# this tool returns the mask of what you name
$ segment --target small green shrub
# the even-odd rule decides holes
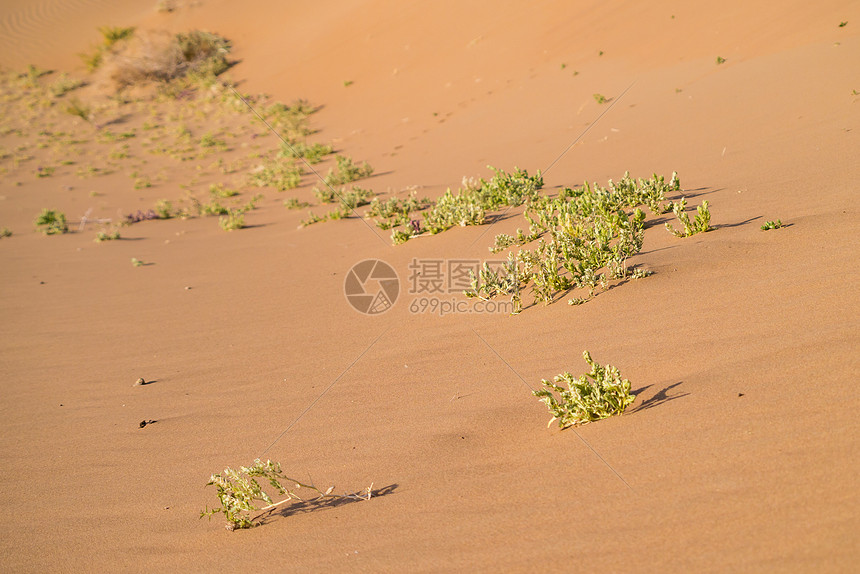
[[[300,142],[289,145],[281,144],[281,148],[279,155],[283,157],[295,159],[304,158],[308,163],[313,164],[319,163],[328,155],[332,153],[333,149],[331,145],[318,143],[310,145]]]
[[[229,41],[215,34],[199,30],[193,30],[189,32],[172,35],[162,32],[151,32],[118,38],[109,48],[103,48],[100,56],[91,55],[83,56],[88,66],[100,66],[108,60],[113,64],[111,76],[118,88],[152,80],[162,82],[163,94],[176,96],[192,82],[211,87],[217,76],[227,70],[230,64],[227,58],[231,48]]]
[[[726,59],[718,56],[716,59],[716,64],[719,65],[720,65],[726,62]]]
[[[322,203],[334,203],[338,200],[338,196],[334,189],[327,186],[322,188],[316,187],[312,188],[312,192],[316,199]]]
[[[68,226],[65,214],[54,210],[44,209],[35,221],[35,227],[46,235],[50,235],[63,234],[68,232]]]
[[[698,233],[708,232],[712,229],[709,224],[710,220],[709,204],[707,200],[697,207],[697,214],[693,222],[690,221],[689,216],[686,212],[686,199],[682,197],[681,201],[673,204],[673,212],[684,227],[683,231],[676,231],[670,223],[665,224],[666,229],[677,237],[688,237]]]
[[[603,104],[607,102],[608,100],[605,96],[599,93],[594,93],[593,96],[595,100],[598,104]]]
[[[236,210],[230,210],[226,216],[219,217],[219,224],[222,229],[226,231],[230,231],[240,229],[244,227],[244,215],[245,211],[241,209]]]
[[[398,245],[404,243],[415,235],[409,230],[396,229],[392,231],[391,237],[393,244]]]
[[[350,191],[341,190],[340,195],[340,204],[348,210],[353,210],[358,207],[364,206],[369,204],[371,199],[374,195],[373,191],[353,186]]]
[[[198,213],[203,216],[227,215],[230,211],[230,210],[215,199],[207,203],[198,203]]]
[[[37,66],[31,64],[27,66],[27,70],[21,77],[25,86],[34,89],[40,87],[39,79],[43,76],[51,73],[51,71],[38,68]]]
[[[210,133],[206,133],[200,138],[199,145],[204,148],[216,147],[221,148],[226,148],[226,144],[224,141],[217,139],[215,135]]]
[[[328,217],[324,216],[320,217],[309,211],[308,214],[308,218],[300,222],[300,227],[306,227],[314,224],[319,223],[326,221]]]
[[[103,38],[103,44],[106,48],[110,48],[119,41],[129,38],[133,35],[135,28],[131,27],[102,26],[97,29],[101,34]]]
[[[423,210],[430,206],[432,202],[426,198],[418,199],[414,189],[407,198],[401,199],[393,197],[381,202],[376,196],[369,203],[370,208],[365,214],[365,216],[374,218],[376,225],[383,230],[393,229],[401,225],[408,224],[411,220],[411,213]]]
[[[557,420],[560,428],[587,423],[623,413],[628,406],[633,403],[636,397],[632,395],[630,382],[626,379],[622,379],[617,368],[610,365],[602,366],[593,361],[588,351],[583,351],[583,357],[591,368],[590,372],[575,379],[568,371],[554,377],[553,382],[542,380],[543,388],[532,392],[545,403],[553,416],[548,425]],[[567,389],[559,384],[564,383]]]
[[[309,116],[318,111],[306,101],[300,99],[289,105],[281,103],[275,103],[259,109],[259,113],[271,127],[283,138],[294,146],[298,145],[301,140],[314,132],[308,125]],[[280,157],[292,157],[288,147],[286,152],[282,147]],[[322,148],[316,148],[311,154],[321,152]],[[255,117],[255,121],[260,121]]]
[[[103,26],[98,28],[98,30],[102,36],[102,43],[89,53],[79,54],[87,69],[91,72],[100,67],[104,61],[105,54],[110,52],[114,45],[123,40],[127,40],[133,36],[135,28],[131,27],[126,27]]]
[[[332,186],[342,185],[371,176],[374,170],[366,161],[359,165],[355,164],[352,159],[346,156],[336,155],[337,168],[336,171],[330,169],[324,180],[327,185]]]
[[[309,203],[300,201],[296,198],[289,198],[283,202],[284,207],[291,210],[298,209],[302,209],[307,207],[310,205]]]
[[[238,190],[226,188],[223,184],[219,183],[220,184],[210,184],[209,191],[210,195],[216,198],[226,198],[233,197],[239,194]]]
[[[155,207],[155,211],[159,219],[168,219],[172,218],[175,214],[173,207],[172,202],[165,200],[158,200]]]
[[[78,88],[84,85],[83,81],[70,78],[65,74],[61,74],[59,78],[49,86],[49,90],[52,95],[56,97],[62,96],[69,92]]]
[[[103,242],[113,240],[118,240],[122,238],[118,229],[109,229],[107,230],[101,230],[98,232],[94,241],[97,242]]]
[[[258,187],[272,187],[280,191],[284,191],[298,187],[301,183],[302,171],[300,167],[283,160],[275,160],[264,163],[251,173],[250,179],[250,183]]]
[[[0,238],[12,237],[12,232],[9,228],[5,227],[1,228],[0,229]]]
[[[267,513],[284,504],[293,501],[308,502],[297,494],[301,488],[316,495],[313,501],[343,499],[370,500],[372,492],[372,484],[361,492],[341,495],[333,494],[334,486],[330,487],[324,491],[311,483],[307,484],[289,477],[284,474],[279,463],[268,460],[264,463],[257,458],[251,467],[241,467],[237,470],[228,467],[221,473],[212,475],[206,486],[216,486],[220,506],[212,509],[207,508],[200,512],[200,518],[223,513],[228,521],[226,528],[231,531],[237,529],[249,528],[259,525],[261,520]],[[287,497],[277,502],[264,491],[257,478],[263,479],[281,496]],[[265,506],[256,506],[265,502]]]
[[[767,221],[761,226],[761,230],[764,231],[772,230],[781,228],[783,225],[780,219],[775,221]]]

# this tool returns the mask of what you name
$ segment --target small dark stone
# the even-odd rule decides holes
[[[743,397],[744,395],[744,393],[738,393],[738,397]]]

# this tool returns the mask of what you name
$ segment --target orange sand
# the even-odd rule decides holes
[[[31,230],[40,208],[55,206],[76,219],[90,207],[106,218],[182,194],[170,181],[136,191],[127,177],[89,180],[3,176],[0,182],[0,223],[15,234],[0,241],[3,280],[0,289],[0,498],[7,518],[0,544],[3,571],[213,572],[260,566],[272,571],[849,572],[858,562],[858,344],[858,208],[860,105],[860,2],[728,2],[696,7],[674,2],[400,2],[377,0],[272,3],[259,0],[179,2],[174,13],[157,13],[154,0],[0,2],[0,66],[20,70],[30,63],[83,77],[80,59],[105,24],[174,29],[207,28],[233,40],[238,64],[229,72],[245,92],[267,92],[283,102],[302,97],[325,107],[311,119],[319,140],[377,168],[367,185],[382,193],[419,185],[419,195],[435,196],[467,176],[488,176],[486,167],[544,169],[604,111],[591,95],[628,93],[545,175],[547,188],[677,170],[691,206],[709,200],[715,231],[680,240],[654,225],[634,261],[656,274],[609,291],[582,306],[534,306],[517,316],[412,314],[406,292],[390,312],[372,318],[355,312],[343,297],[343,278],[354,262],[384,258],[406,279],[412,258],[486,259],[493,234],[524,226],[517,217],[486,227],[459,228],[393,248],[356,219],[296,229],[304,213],[283,210],[285,196],[310,197],[311,177],[297,194],[269,192],[245,230],[224,234],[210,218],[148,222],[122,229],[124,240],[95,245],[92,231],[47,238]],[[247,464],[264,453],[295,473],[343,489],[386,489],[375,500],[277,517],[256,530],[226,533],[221,520],[198,521],[198,510],[217,501],[205,480],[223,467]],[[618,367],[640,393],[626,415],[560,433],[528,388],[564,370],[583,372],[582,349]],[[336,384],[274,445],[265,450],[337,378]],[[760,224],[779,217],[788,227],[763,233]],[[134,269],[130,257],[156,264]],[[133,388],[138,376],[156,383]],[[82,193],[61,191],[67,181]]]

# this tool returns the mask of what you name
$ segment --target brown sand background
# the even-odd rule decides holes
[[[384,316],[362,317],[343,299],[343,275],[364,258],[383,258],[405,278],[412,258],[485,258],[493,235],[523,225],[512,218],[487,228],[461,228],[393,248],[356,219],[295,229],[303,214],[284,210],[275,192],[249,217],[250,229],[225,234],[209,219],[150,222],[122,230],[126,240],[95,245],[90,232],[47,238],[31,230],[40,208],[54,205],[75,218],[92,206],[103,216],[145,207],[172,193],[169,181],[144,192],[107,179],[104,199],[62,192],[57,177],[0,183],[0,223],[16,233],[0,242],[3,279],[0,285],[0,481],[5,522],[0,541],[2,571],[222,571],[253,567],[277,571],[389,571],[850,572],[858,562],[858,269],[858,133],[860,77],[860,2],[732,1],[693,6],[680,2],[400,2],[373,0],[274,3],[257,0],[180,2],[172,14],[156,13],[153,0],[40,0],[0,3],[0,66],[22,70],[28,63],[83,75],[78,54],[97,41],[100,24],[213,30],[233,40],[239,64],[229,72],[247,92],[266,92],[285,102],[302,96],[325,107],[311,119],[319,137],[377,168],[367,185],[380,192],[413,186],[433,197],[465,176],[487,176],[486,167],[545,169],[603,111],[591,94],[625,95],[546,175],[547,187],[677,170],[690,203],[711,202],[714,232],[678,240],[656,225],[634,261],[656,274],[605,293],[583,306],[535,306],[518,315],[412,315],[408,295]],[[199,521],[198,510],[217,501],[204,482],[223,467],[248,464],[263,452],[295,473],[344,489],[387,489],[372,501],[282,516],[257,529],[227,534],[220,520]],[[582,373],[581,350],[618,367],[640,396],[626,415],[560,433],[527,387],[565,370]],[[267,452],[266,448],[337,378],[337,383]],[[790,226],[764,234],[758,226],[777,217]],[[131,256],[157,264],[133,269]],[[156,383],[133,388],[138,376]],[[139,430],[142,418],[159,422]]]

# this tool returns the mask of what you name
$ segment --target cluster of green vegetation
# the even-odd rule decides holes
[[[273,159],[262,164],[250,174],[250,184],[259,187],[272,187],[279,191],[286,191],[300,186],[302,178],[303,172],[302,168],[296,164],[277,159]]]
[[[36,228],[46,235],[53,235],[64,234],[68,232],[68,226],[65,214],[58,211],[52,210],[45,208],[39,215],[35,221]]]
[[[698,233],[706,232],[711,230],[710,221],[709,203],[705,200],[701,205],[697,207],[697,214],[691,223],[689,216],[686,212],[686,199],[682,197],[680,202],[674,203],[672,209],[679,221],[684,227],[683,231],[675,230],[670,223],[664,224],[668,230],[677,237],[688,237]]]
[[[355,164],[351,158],[346,156],[336,155],[336,169],[330,169],[324,180],[327,186],[335,186],[342,185],[368,177],[373,174],[373,169],[365,160],[361,165]]]
[[[463,180],[463,185],[455,194],[449,189],[434,202],[410,198],[401,203],[393,203],[383,213],[381,205],[375,207],[368,215],[383,217],[382,226],[378,220],[376,225],[392,229],[392,240],[396,243],[403,243],[411,238],[424,233],[437,234],[456,226],[482,225],[487,220],[487,213],[506,207],[514,207],[535,199],[543,185],[543,181],[540,172],[533,176],[529,176],[527,171],[516,168],[510,173],[489,166],[494,172],[494,176],[489,180]],[[422,220],[414,219],[410,213],[423,209]]]
[[[94,242],[102,242],[121,239],[120,231],[116,228],[111,228],[109,229],[105,229],[98,231]]]
[[[590,372],[575,378],[570,373],[565,372],[554,377],[553,381],[541,380],[543,388],[532,392],[546,404],[552,415],[548,425],[557,420],[560,428],[582,424],[622,414],[629,405],[633,403],[636,397],[632,395],[630,382],[626,379],[622,379],[617,368],[611,365],[603,366],[593,361],[589,352],[584,350],[583,357],[591,368]]]
[[[297,198],[294,197],[284,200],[283,204],[286,208],[292,210],[297,209],[301,209],[311,206],[308,202],[301,201]]]
[[[309,144],[300,141],[290,145],[282,144],[281,150],[279,156],[292,159],[303,159],[310,164],[316,164],[322,161],[325,157],[333,152],[333,147],[328,144],[319,143]]]
[[[109,54],[116,43],[129,38],[133,35],[135,28],[129,27],[102,26],[97,29],[102,36],[102,42],[95,47],[91,53],[79,54],[88,70],[92,72],[101,66],[104,60],[106,54]]]
[[[782,221],[778,219],[779,220],[773,221],[767,221],[762,225],[760,229],[764,231],[772,230],[781,228],[783,225]]]
[[[662,176],[655,175],[649,180],[634,180],[627,173],[618,183],[610,181],[607,188],[587,183],[576,189],[565,188],[554,198],[536,194],[529,196],[523,216],[529,222],[529,232],[518,229],[515,236],[499,234],[490,249],[494,254],[518,246],[517,252],[510,251],[506,270],[493,270],[486,266],[472,277],[472,289],[466,292],[467,296],[488,300],[498,296],[510,296],[516,313],[522,309],[522,291],[531,288],[535,302],[552,303],[558,294],[578,289],[583,295],[571,298],[568,303],[575,306],[592,298],[598,289],[606,290],[611,281],[647,276],[648,272],[628,269],[627,259],[641,250],[646,216],[639,206],[646,206],[655,214],[663,214],[670,208],[676,211],[691,233],[707,230],[709,217],[706,203],[701,207],[696,222],[690,223],[684,212],[685,201],[675,204],[665,203],[666,193],[680,191],[680,182],[675,173],[668,183]],[[536,245],[529,249],[524,247],[536,241]]]
[[[388,230],[409,224],[412,220],[410,216],[413,212],[422,211],[431,205],[432,201],[426,198],[418,199],[414,190],[404,199],[393,197],[383,201],[375,198],[369,203],[370,207],[364,216],[373,218],[376,225],[383,230]]]
[[[323,216],[318,216],[312,212],[308,213],[308,218],[302,221],[300,226],[304,227],[318,223],[343,219],[347,218],[354,213],[356,208],[369,204],[374,195],[372,191],[354,186],[349,190],[342,188],[336,190],[329,188],[320,189],[314,187],[314,195],[324,204],[339,204]],[[302,205],[295,199],[288,207],[295,208]]]
[[[372,484],[361,492],[345,494],[333,494],[334,486],[323,490],[310,483],[293,479],[284,474],[279,463],[268,460],[265,463],[258,459],[249,467],[241,467],[237,470],[228,467],[221,473],[212,475],[206,486],[216,486],[220,506],[212,509],[207,508],[200,512],[200,517],[211,517],[217,514],[223,514],[227,518],[227,530],[250,528],[260,524],[260,520],[277,507],[293,501],[306,502],[298,493],[303,490],[314,495],[313,501],[335,500],[339,499],[370,500],[372,493]],[[258,478],[269,484],[283,498],[276,502],[260,485]],[[265,502],[265,506],[257,505]]]
[[[111,77],[119,89],[144,82],[155,81],[165,84],[162,88],[168,92],[175,91],[192,83],[210,86],[215,83],[215,78],[227,70],[231,64],[227,58],[231,48],[230,42],[224,38],[209,32],[198,30],[170,35],[152,32],[138,33],[132,28],[106,26],[99,28],[103,41],[90,52],[81,56],[88,70],[93,71],[110,62],[113,66]]]
[[[309,124],[309,117],[318,110],[305,100],[300,99],[288,105],[278,102],[259,107],[258,112],[260,116],[256,121],[263,121],[282,138],[294,147],[302,143],[306,137],[314,133]],[[289,151],[289,146],[284,146],[281,150],[281,157],[304,157],[303,155]],[[301,148],[312,155],[322,153],[322,147],[313,149]]]

